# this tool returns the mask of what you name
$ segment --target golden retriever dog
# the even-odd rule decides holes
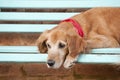
[[[41,34],[37,41],[37,44],[40,52],[43,53],[48,53],[47,63],[47,67],[56,69],[61,67],[62,63],[64,67],[68,69],[72,67],[75,63],[79,54],[83,53],[87,50],[89,50],[95,48],[104,48],[119,47],[120,45],[120,8],[94,8],[74,16],[68,19],[63,21],[60,23],[54,28],[46,31]],[[78,26],[79,24],[79,28]]]

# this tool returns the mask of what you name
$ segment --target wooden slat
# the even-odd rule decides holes
[[[51,13],[53,12],[49,13],[48,12],[44,13],[40,13],[26,12],[0,12],[0,20],[16,20],[14,21],[20,20],[18,21],[23,20],[21,21],[26,20],[30,20],[28,21],[32,20],[33,22],[33,20],[38,21],[45,20],[50,21],[54,20],[52,21],[58,20],[62,20],[70,17],[76,14],[79,14],[77,13]]]
[[[26,52],[31,53],[29,52],[34,53],[38,53],[38,51],[37,46],[0,46],[0,53],[4,53],[2,52],[7,53],[7,52],[10,53],[24,53]],[[115,53],[120,54],[120,48],[102,48],[100,49],[92,49],[90,53],[94,54],[92,53],[96,54],[94,53],[99,54],[106,54],[104,53],[113,54],[117,54]]]
[[[0,62],[24,62],[22,63],[27,62],[46,62],[47,56],[47,54],[38,54],[39,52],[36,46],[0,46]],[[91,52],[91,54],[81,54],[78,59],[78,62],[81,63],[119,63],[120,61],[120,48],[102,48],[100,49],[93,49]],[[108,54],[103,54],[103,53],[107,53]],[[92,54],[95,53],[97,54]],[[112,53],[113,51],[113,55]],[[112,51],[109,51],[110,50]],[[112,54],[109,54],[110,53]],[[116,53],[118,54],[115,54]]]
[[[6,54],[5,53],[1,53],[0,56],[0,62],[46,62],[47,56],[47,54],[14,54],[10,53]]]
[[[120,55],[120,48],[99,48],[97,49],[93,49],[89,52],[92,53],[98,53],[96,54],[103,53],[112,53],[110,54],[115,53],[119,53]]]
[[[55,24],[0,24],[0,32],[43,32],[43,31],[51,29],[57,25]]]
[[[30,62],[37,62],[41,63],[42,62],[46,62],[47,60],[47,54],[10,54],[12,53],[7,54],[1,53],[0,56],[0,62],[23,62],[21,63]],[[104,64],[109,63],[115,63],[113,64],[118,63],[120,63],[120,55],[104,55],[90,54],[81,54],[80,57],[79,57],[77,62],[82,63],[106,63]]]
[[[3,8],[81,8],[79,7],[83,8],[96,7],[119,7],[120,5],[120,0],[114,0],[116,1],[112,0],[70,0],[72,1],[68,0],[0,0],[0,7]]]
[[[110,64],[120,63],[120,55],[103,55],[105,54],[101,55],[99,55],[95,54],[97,55],[93,54],[87,54],[85,55],[84,53],[82,56],[81,54],[78,60],[78,62],[83,63],[112,63]]]
[[[37,47],[35,46],[0,46],[0,53],[22,53],[20,54],[25,53],[38,53],[39,52]]]

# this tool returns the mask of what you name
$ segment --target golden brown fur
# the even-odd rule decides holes
[[[93,8],[95,9],[91,9],[83,13],[76,15],[72,17],[70,18],[72,18],[78,22],[82,27],[84,33],[84,37],[83,38],[78,35],[78,34],[75,30],[72,24],[68,22],[63,22],[59,24],[55,28],[45,32],[40,36],[37,42],[38,42],[38,47],[40,51],[46,53],[44,52],[50,51],[47,49],[46,42],[48,40],[54,44],[59,40],[61,40],[67,43],[67,49],[65,49],[65,54],[63,59],[65,59],[64,66],[66,68],[68,68],[72,66],[75,60],[75,58],[80,54],[78,53],[83,53],[86,49],[99,48],[117,47],[119,47],[120,45],[120,8]],[[49,52],[48,54],[50,54]],[[48,57],[49,59],[49,56]]]

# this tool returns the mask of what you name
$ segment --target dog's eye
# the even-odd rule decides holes
[[[61,43],[59,43],[59,48],[64,48],[65,46],[65,44]]]
[[[48,48],[50,48],[52,47],[48,44],[46,44]]]

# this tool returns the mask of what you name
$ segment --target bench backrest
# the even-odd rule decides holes
[[[1,20],[0,28],[0,32],[3,33],[13,33],[17,32],[22,33],[31,33],[42,32],[48,29],[50,29],[54,27],[58,22],[62,20],[70,17],[81,12],[78,11],[82,11],[95,7],[120,7],[120,0],[112,1],[114,0],[90,0],[75,0],[71,1],[67,0],[66,1],[62,0],[23,0],[0,0],[0,22]],[[47,56],[47,54],[37,54],[39,53],[36,46],[0,46],[0,62],[46,62]],[[78,62],[85,63],[119,63],[120,61],[120,48],[104,48],[102,49],[93,49],[91,52],[91,54],[83,54],[79,56]],[[8,24],[7,21],[18,21],[16,22],[23,21],[33,21],[40,22],[43,24]],[[28,10],[27,12],[23,11],[14,12],[14,9],[24,9]],[[45,21],[49,22],[54,24],[47,24],[41,22]],[[12,9],[13,11],[8,12],[3,10],[5,9],[9,10],[8,11]],[[71,10],[70,12],[69,9],[72,9],[77,10],[74,12]],[[55,9],[60,9],[63,11],[58,11]],[[49,12],[49,8],[51,10],[55,10]],[[3,23],[1,22],[5,21],[7,22],[3,24]],[[39,11],[34,12],[35,9]],[[56,22],[56,23],[53,22],[57,21]],[[29,10],[33,10],[31,11]],[[43,13],[42,11],[43,9]],[[63,12],[64,11],[66,12]]]

